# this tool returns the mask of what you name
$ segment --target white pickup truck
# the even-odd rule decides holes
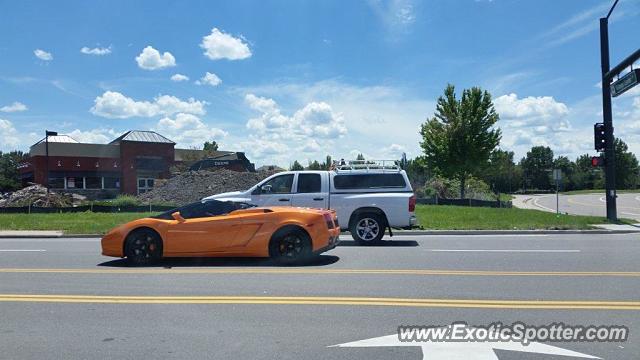
[[[405,171],[398,169],[392,170],[384,169],[359,169],[320,171],[288,171],[275,174],[263,180],[246,191],[227,192],[204,198],[211,199],[246,202],[260,206],[293,206],[332,209],[336,210],[341,229],[348,229],[357,243],[362,245],[378,243],[382,238],[387,227],[392,237],[391,228],[409,228],[416,225],[415,208],[415,197]]]

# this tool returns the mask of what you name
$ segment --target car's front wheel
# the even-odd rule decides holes
[[[312,255],[312,250],[311,239],[307,233],[300,229],[286,229],[277,232],[271,240],[269,248],[270,257],[276,261],[283,264],[296,264],[308,260]]]
[[[385,221],[381,215],[374,213],[361,213],[352,222],[349,230],[354,240],[360,245],[374,245],[379,243],[384,235]]]
[[[139,266],[149,265],[158,262],[162,257],[162,249],[163,251],[162,241],[159,235],[154,231],[150,229],[139,229],[132,232],[127,236],[125,246],[125,255],[130,265]]]

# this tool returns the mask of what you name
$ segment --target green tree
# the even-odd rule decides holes
[[[208,142],[210,141],[205,142],[203,148],[204,152],[208,154],[212,154],[214,152],[218,151],[218,146],[217,142],[213,140],[214,141]]]
[[[626,143],[617,137],[614,142],[615,156],[615,177],[616,189],[632,189],[637,187],[638,183],[639,166],[638,161],[635,155],[628,151],[628,147]]]
[[[465,183],[468,177],[479,174],[486,166],[491,153],[498,145],[501,137],[501,131],[493,127],[500,118],[495,110],[489,93],[477,87],[463,90],[462,98],[457,100],[454,85],[448,85],[444,92],[444,96],[439,97],[434,117],[422,124],[420,131],[423,140],[420,144],[423,150],[427,164],[439,173],[446,177],[458,179],[460,184],[460,197],[465,198]]]
[[[594,168],[591,163],[591,156],[588,154],[583,154],[576,159],[575,166],[575,171],[572,177],[572,182],[574,183],[575,189],[602,189],[604,186],[603,172],[601,168]]]
[[[576,190],[576,186],[574,182],[574,175],[577,171],[576,164],[569,159],[568,157],[564,156],[560,156],[554,160],[553,169],[560,169],[562,173],[562,180],[561,182],[562,190],[568,191],[572,190]]]
[[[549,147],[539,146],[534,146],[531,149],[521,161],[521,165],[523,170],[524,186],[540,190],[546,190],[551,189],[551,172],[553,168],[553,152]]]
[[[497,149],[491,153],[489,160],[489,165],[480,177],[485,182],[490,186],[494,193],[509,193],[513,191],[513,187],[517,187],[520,183],[517,178],[516,166],[514,162],[514,152]]]
[[[323,170],[329,170],[332,164],[332,157],[329,155],[327,155],[324,163],[322,164]]]
[[[312,161],[309,161],[309,164],[307,168],[309,170],[323,170],[323,165],[322,165],[316,160]]]
[[[293,171],[299,171],[304,170],[304,168],[297,160],[293,160],[295,161],[290,165],[290,170]]]
[[[21,163],[27,161],[28,155],[20,151],[10,151],[12,152],[4,153],[0,152],[0,191],[13,191],[21,188],[21,181],[18,166]]]
[[[419,156],[413,159],[409,159],[405,170],[410,181],[412,185],[413,189],[419,189],[423,188],[429,179],[430,175],[424,157]]]

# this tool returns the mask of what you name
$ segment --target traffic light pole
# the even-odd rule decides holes
[[[600,34],[601,56],[602,84],[603,114],[603,119],[606,143],[605,150],[605,178],[606,200],[606,211],[607,219],[612,222],[617,221],[616,188],[615,190],[615,162],[614,139],[612,119],[611,88],[611,79],[607,76],[610,69],[609,51],[608,30],[608,17],[600,19]]]

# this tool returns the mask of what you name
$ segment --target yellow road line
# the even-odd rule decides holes
[[[250,304],[289,305],[335,305],[368,306],[419,307],[472,308],[521,309],[564,309],[569,310],[582,309],[605,310],[640,310],[640,302],[622,301],[546,301],[524,300],[489,300],[467,299],[431,299],[409,298],[380,298],[358,297],[283,297],[261,296],[114,296],[80,295],[0,294],[0,302],[43,302],[66,303],[103,303],[126,304]]]
[[[296,268],[140,268],[118,269],[89,269],[57,268],[0,268],[0,273],[43,273],[66,274],[100,274],[104,275],[113,274],[203,274],[287,274],[291,275],[300,274],[316,274],[320,275],[341,274],[372,275],[405,275],[480,276],[526,276],[539,277],[552,276],[575,277],[640,277],[640,272],[610,271],[601,272],[591,271],[501,271],[467,270],[421,269],[318,269]]]

